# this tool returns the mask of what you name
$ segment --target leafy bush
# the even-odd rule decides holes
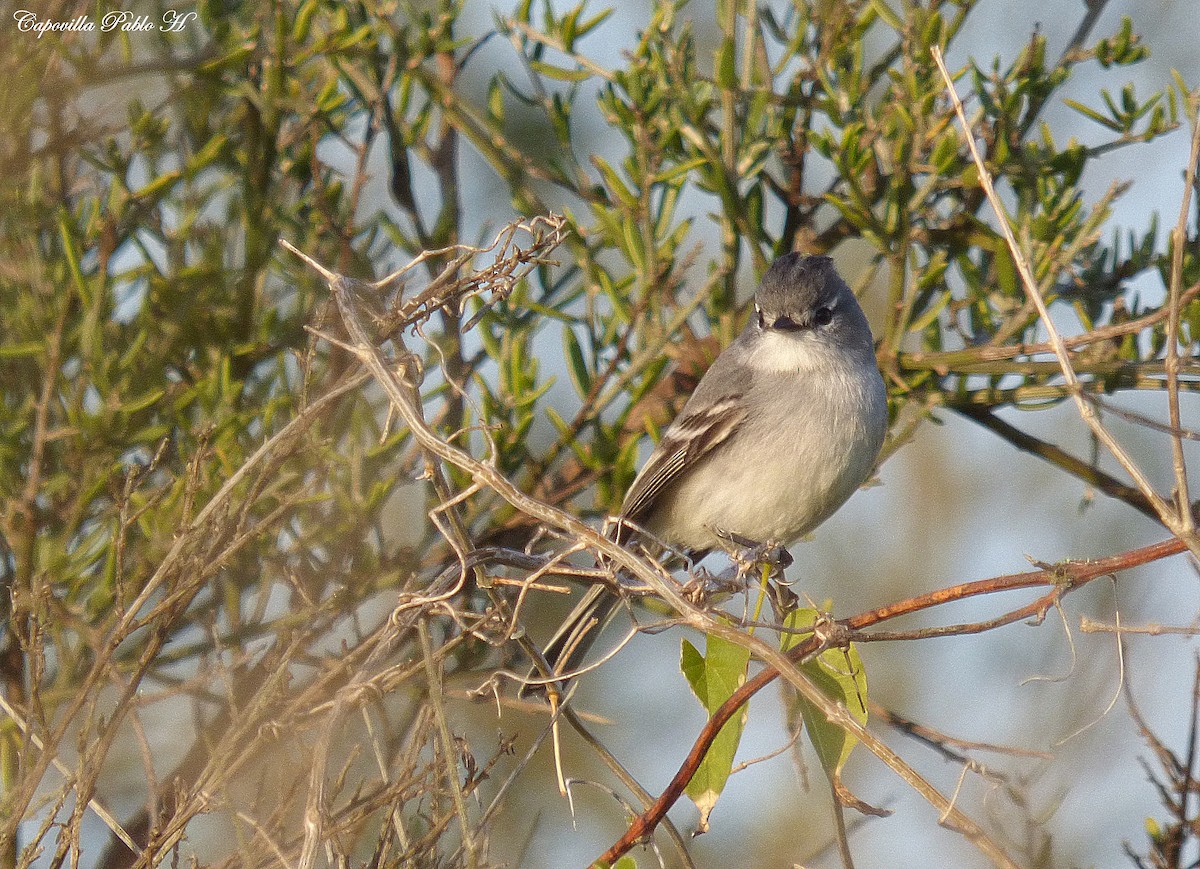
[[[531,778],[511,739],[468,739],[455,692],[527,665],[532,646],[522,630],[566,554],[605,547],[579,523],[614,511],[636,470],[643,433],[658,436],[705,365],[744,323],[747,288],[781,252],[850,252],[868,260],[855,286],[886,285],[877,353],[891,392],[890,456],[944,411],[962,415],[1169,528],[1165,544],[1090,569],[1074,564],[1036,572],[1051,594],[1029,606],[1043,616],[1075,583],[1183,549],[1200,554],[1186,483],[1180,404],[1196,386],[1200,317],[1197,218],[1187,207],[1166,247],[1150,214],[1143,230],[1105,240],[1105,223],[1124,185],[1087,204],[1079,183],[1096,157],[1194,127],[1198,95],[1181,79],[1142,99],[1130,87],[1064,103],[1105,131],[1094,145],[1062,140],[1042,117],[1079,67],[1133,65],[1148,55],[1130,20],[1098,39],[1091,11],[1058,58],[1035,28],[1014,61],[957,60],[956,74],[987,171],[1008,207],[1020,257],[1005,245],[933,57],[935,47],[951,53],[977,2],[718,4],[714,23],[688,2],[657,2],[619,63],[591,58],[614,25],[606,11],[524,2],[475,39],[462,19],[478,5],[299,2],[201,5],[178,32],[14,33],[7,54],[0,186],[1,594],[0,866],[57,865],[80,854],[90,866],[150,865],[193,846],[212,864],[485,865],[500,826],[527,823],[505,798]],[[1076,398],[1094,414],[1124,390],[1168,392],[1169,418],[1149,423],[1178,468],[1174,494],[1108,471],[997,416],[1002,407],[1048,407]],[[1154,828],[1146,865],[1169,865],[1192,841],[1191,781],[1172,772],[1162,791],[1176,806]],[[723,611],[692,608],[682,619],[770,660],[804,694],[807,676]],[[327,283],[276,244],[283,238],[333,272],[367,281],[396,265],[397,281],[345,286],[352,317],[331,302]],[[504,189],[523,225],[497,235],[473,210],[487,188]],[[1071,386],[1017,268],[1023,259],[1061,333]],[[1013,859],[985,828],[956,813],[952,822],[996,863]],[[93,815],[121,792],[125,807],[105,848]],[[1162,275],[1161,299],[1130,293],[1129,280],[1148,271]],[[202,814],[232,833],[204,844]],[[49,4],[40,20],[70,20],[66,5]],[[844,631],[872,623],[863,613],[836,623]]]

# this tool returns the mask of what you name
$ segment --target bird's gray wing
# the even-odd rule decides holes
[[[743,397],[750,384],[750,371],[735,361],[735,355],[727,352],[714,362],[677,418],[670,426],[627,492],[621,516],[639,524],[652,508],[658,496],[701,458],[730,437],[747,417],[747,410]],[[544,655],[554,674],[566,674],[578,668],[591,644],[603,629],[620,599],[604,586],[597,583],[583,598],[547,645]],[[530,671],[530,679],[538,678],[537,667]]]
[[[621,517],[640,523],[652,508],[656,498],[688,468],[692,468],[699,459],[730,437],[747,417],[747,410],[741,394],[731,394],[704,402],[693,410],[686,406],[679,416],[669,427],[627,492],[622,506]],[[695,395],[688,405],[696,404]]]
[[[659,494],[699,459],[730,437],[746,417],[747,411],[740,392],[724,396],[714,395],[712,385],[724,387],[735,385],[735,381],[719,376],[707,386],[703,380],[676,420],[672,423],[629,489],[622,508],[622,517],[639,523],[652,507]],[[582,599],[546,646],[544,656],[554,675],[569,674],[580,666],[589,648],[621,600],[602,584],[595,584]],[[539,668],[533,667],[527,680],[542,679]],[[521,694],[531,691],[528,680]]]

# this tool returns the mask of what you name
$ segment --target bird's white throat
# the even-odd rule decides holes
[[[826,340],[811,333],[782,333],[767,330],[762,333],[752,350],[746,354],[745,362],[755,369],[765,372],[788,373],[817,370],[835,364],[845,351],[829,344]]]

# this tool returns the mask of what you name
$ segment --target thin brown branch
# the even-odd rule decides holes
[[[961,584],[905,600],[860,614],[838,623],[860,640],[884,637],[859,633],[865,628],[885,621],[979,595],[1046,585],[1055,586],[1055,591],[995,621],[1005,624],[1045,612],[1063,594],[1095,579],[1186,551],[1181,540],[1173,538],[1157,544],[1095,561],[1070,562],[1020,574],[1013,574]],[[781,674],[770,664],[750,678],[713,714],[698,735],[687,757],[651,809],[636,818],[623,835],[598,859],[611,863],[650,835],[669,809],[680,799],[721,728],[756,693]],[[792,662],[805,661],[823,648],[823,641],[814,635],[797,644],[785,657]],[[971,839],[1000,865],[1014,865],[1003,853],[993,853],[990,842]],[[976,625],[966,625],[961,632],[975,632]]]
[[[128,847],[133,851],[139,850],[137,845],[129,834],[109,811],[93,795],[84,800],[84,804],[93,811],[110,830]],[[0,694],[0,710],[10,718],[21,732],[40,750],[44,750],[44,745],[39,737],[30,729],[22,715],[9,704],[2,694]],[[69,781],[74,781],[74,772],[56,756],[52,756],[52,761],[56,769]]]
[[[460,779],[458,755],[445,713],[442,674],[443,658],[435,654],[427,621],[423,620],[417,622],[428,687],[427,695],[432,712],[438,744],[438,753],[446,778],[446,789],[451,795],[462,838],[462,844],[469,868],[479,865],[479,848],[472,828]]]
[[[1013,756],[1046,760],[1052,759],[1053,755],[1047,752],[1006,745],[962,739],[954,737],[917,722],[873,702],[870,706],[871,714],[903,733],[923,742],[956,762],[966,763],[970,760],[959,751],[984,751]]]
[[[1159,516],[1140,490],[1124,483],[1093,465],[1074,456],[1057,446],[1041,440],[1008,423],[995,415],[990,407],[966,405],[955,407],[956,412],[989,430],[1020,450],[1039,457],[1094,487],[1105,494],[1122,501],[1152,519],[1159,521]]]
[[[987,345],[959,350],[903,353],[899,357],[901,367],[947,372],[962,364],[997,361],[1053,352],[1053,346],[1045,342],[1025,344]],[[1135,335],[1168,319],[1171,310],[1168,304],[1140,318],[1093,329],[1083,334],[1063,337],[1063,345],[1070,350],[1078,350],[1100,342],[1109,341],[1129,335]],[[1186,304],[1200,296],[1200,283],[1196,283],[1180,294],[1180,305]]]
[[[1160,624],[1138,625],[1119,625],[1100,622],[1085,616],[1081,619],[1080,628],[1081,632],[1088,633],[1112,633],[1122,635],[1133,635],[1162,636],[1167,635],[1194,636],[1200,635],[1200,625],[1164,625]]]

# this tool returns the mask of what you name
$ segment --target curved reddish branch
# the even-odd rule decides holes
[[[1065,594],[1096,579],[1184,552],[1188,548],[1180,539],[1171,538],[1162,542],[1098,560],[1065,562],[1032,571],[959,584],[878,608],[837,622],[849,639],[868,640],[894,639],[899,637],[880,633],[859,634],[863,629],[898,617],[976,596],[1030,587],[1053,586],[1053,590],[1030,603],[990,621],[913,632],[908,638],[959,635],[979,632],[1044,614]],[[657,800],[632,822],[624,834],[595,862],[611,865],[634,846],[648,839],[669,810],[681,797],[721,728],[752,696],[780,675],[774,668],[766,667],[745,682],[710,718],[698,735],[684,762]],[[820,650],[822,641],[815,636],[810,636],[786,653],[791,662],[800,662]]]

